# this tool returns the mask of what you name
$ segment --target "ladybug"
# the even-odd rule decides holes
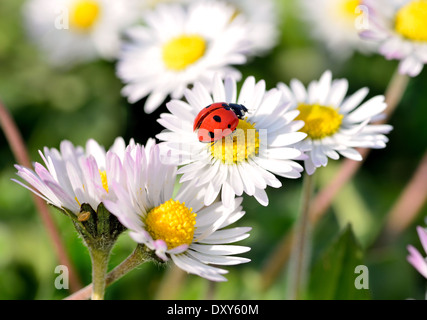
[[[198,137],[200,142],[213,142],[221,139],[232,133],[236,128],[239,122],[239,119],[243,119],[248,109],[243,105],[231,103],[220,102],[218,103],[214,103],[202,109],[194,120],[193,131],[198,130]]]

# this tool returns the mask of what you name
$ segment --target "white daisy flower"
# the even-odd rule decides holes
[[[353,148],[359,147],[368,148],[384,148],[388,139],[385,135],[393,129],[390,125],[371,125],[370,122],[380,119],[386,106],[383,95],[376,96],[361,104],[369,92],[368,88],[363,88],[345,99],[348,88],[348,83],[346,79],[332,80],[332,75],[330,71],[326,71],[321,77],[319,81],[312,81],[306,89],[300,81],[295,79],[290,82],[290,87],[282,83],[277,85],[283,94],[285,101],[290,101],[294,108],[300,112],[296,120],[303,120],[305,124],[301,131],[307,133],[307,138],[298,143],[295,147],[307,153],[308,157],[305,161],[305,168],[308,174],[313,174],[317,167],[328,165],[328,157],[335,160],[339,159],[339,154],[356,161],[362,160],[360,153]]]
[[[279,21],[278,8],[274,0],[265,0],[261,1],[257,0],[224,0],[235,8],[235,12],[234,16],[241,15],[248,25],[249,31],[246,36],[250,43],[249,55],[261,55],[265,54],[277,44],[279,36]]]
[[[107,151],[93,139],[88,140],[85,148],[73,146],[71,142],[65,140],[60,143],[60,150],[44,148],[43,152],[39,152],[44,164],[34,162],[34,170],[16,165],[18,176],[26,181],[28,185],[14,179],[13,180],[28,189],[47,202],[60,209],[66,209],[78,215],[82,204],[87,203],[96,211],[97,207],[103,200],[116,197],[110,189],[111,182],[123,183],[123,179],[120,175],[121,161],[124,155],[125,145],[123,138],[117,138],[111,148]],[[131,140],[131,145],[135,144]]]
[[[121,92],[131,104],[149,95],[144,108],[145,112],[152,113],[165,99],[169,95],[176,99],[181,98],[185,89],[196,81],[209,85],[215,72],[219,72],[223,76],[228,73],[240,79],[240,73],[229,65],[245,63],[248,46],[247,35],[249,31],[246,24],[238,17],[231,22],[234,12],[234,8],[222,2],[206,1],[198,1],[191,4],[187,7],[180,5],[158,5],[156,9],[145,14],[146,26],[136,26],[129,29],[127,33],[132,41],[124,46],[117,68],[117,74],[126,85]]]
[[[38,44],[47,56],[49,62],[54,66],[69,67],[79,63],[88,62],[101,58],[109,60],[116,58],[120,48],[121,40],[121,33],[123,29],[136,21],[138,17],[135,8],[135,0],[54,0],[29,0],[24,7],[24,13],[25,23],[29,34],[34,42]]]
[[[310,28],[314,37],[325,43],[327,48],[334,56],[343,60],[348,58],[356,51],[364,53],[369,53],[375,51],[375,45],[368,41],[361,39],[358,34],[360,27],[363,27],[363,21],[367,21],[362,15],[366,14],[363,9],[363,0],[304,0],[299,3],[302,6],[301,11],[302,18],[310,24]]]
[[[219,76],[215,76],[213,82],[213,95],[209,94],[207,89],[200,83],[196,83],[193,89],[185,91],[185,96],[188,102],[173,100],[166,105],[171,114],[162,114],[158,122],[168,129],[157,135],[158,139],[163,140],[167,148],[174,156],[178,164],[183,166],[177,171],[182,175],[181,182],[194,180],[196,187],[207,185],[207,190],[204,201],[205,205],[211,204],[221,192],[222,202],[228,207],[233,206],[235,194],[239,196],[245,193],[256,198],[263,206],[268,205],[268,198],[265,190],[267,186],[278,188],[282,184],[274,175],[289,178],[299,178],[303,168],[291,159],[298,159],[301,155],[300,151],[289,146],[305,138],[306,134],[297,131],[303,127],[302,121],[292,121],[298,115],[298,111],[289,111],[289,106],[282,102],[281,92],[276,89],[266,90],[265,83],[262,79],[257,84],[254,77],[249,77],[244,81],[240,94],[237,93],[236,81],[228,76],[223,83]],[[245,106],[249,111],[244,118],[239,120],[235,131],[226,137],[209,143],[199,141],[199,132],[193,132],[193,124],[200,111],[211,104],[224,102],[241,104]]]
[[[121,223],[130,230],[130,236],[137,242],[145,245],[164,261],[171,259],[181,269],[213,281],[225,281],[226,270],[211,265],[233,265],[249,262],[249,259],[231,256],[249,251],[249,247],[237,246],[228,244],[247,238],[251,229],[246,227],[226,228],[244,215],[241,205],[242,199],[235,199],[231,208],[226,208],[219,202],[215,203],[208,207],[203,204],[204,193],[208,191],[204,188],[195,188],[193,183],[184,183],[174,195],[174,190],[177,166],[163,163],[160,157],[159,146],[151,143],[145,147],[138,145],[127,148],[122,171],[128,182],[126,188],[114,182],[112,186],[118,197],[113,201],[108,200],[104,202],[107,209],[118,218]]]
[[[230,21],[230,22],[239,15],[247,22],[249,31],[246,35],[248,41],[250,41],[248,55],[261,55],[265,54],[277,44],[279,35],[279,30],[278,26],[279,22],[278,15],[278,9],[275,0],[265,0],[261,1],[257,0],[221,0],[234,8],[234,13]],[[201,1],[217,1],[215,0],[153,0],[145,2],[146,6],[152,8],[161,3],[181,3],[187,5],[194,2]]]
[[[379,44],[379,52],[388,59],[395,59],[400,60],[399,68],[399,72],[414,77],[420,73],[427,62],[427,0],[409,0],[377,1],[365,0],[364,3],[369,9],[369,28],[361,32],[360,36],[365,39],[373,40]]]

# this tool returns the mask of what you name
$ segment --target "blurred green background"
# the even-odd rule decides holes
[[[427,209],[425,204],[416,221],[402,234],[385,245],[378,245],[376,240],[383,227],[386,215],[411,177],[426,149],[427,91],[426,93],[427,70],[411,81],[402,101],[390,122],[396,129],[389,135],[390,141],[386,149],[373,151],[354,179],[339,194],[333,206],[314,229],[308,298],[321,299],[424,299],[427,281],[406,261],[408,243],[422,249],[415,230],[415,225],[424,225]],[[29,41],[23,28],[21,10],[22,0],[1,0],[0,5],[0,98],[10,111],[23,135],[33,161],[41,161],[37,151],[45,146],[57,148],[61,140],[68,139],[76,145],[83,145],[90,137],[108,148],[117,136],[122,136],[128,141],[131,137],[142,143],[162,130],[156,120],[165,107],[150,115],[143,114],[143,101],[131,106],[120,96],[121,82],[116,78],[114,62],[99,61],[78,66],[68,71],[55,70],[45,63],[37,48]],[[181,287],[168,282],[174,268],[150,264],[141,266],[107,289],[106,299],[155,299],[161,297],[160,288],[165,287],[177,294],[166,297],[180,299],[284,299],[286,290],[285,269],[268,290],[261,290],[262,270],[269,256],[294,223],[300,204],[301,180],[283,180],[284,188],[267,190],[271,205],[263,207],[250,197],[246,197],[243,204],[247,214],[237,225],[253,227],[250,237],[240,243],[253,249],[244,255],[252,260],[249,264],[228,267],[227,283],[210,284],[207,280],[191,275],[181,278]],[[55,268],[58,264],[52,245],[35,208],[30,192],[11,181],[16,171],[13,166],[16,162],[4,136],[0,132],[0,299],[61,299],[69,295],[70,291],[54,289]],[[376,55],[367,56],[356,54],[345,62],[335,61],[320,43],[310,37],[310,26],[301,21],[293,0],[277,0],[280,10],[281,41],[268,55],[251,60],[248,64],[238,67],[244,78],[250,75],[266,80],[267,88],[272,88],[280,81],[287,83],[293,78],[298,78],[305,83],[318,78],[325,69],[332,69],[335,78],[345,77],[350,80],[350,94],[363,86],[369,86],[371,96],[383,93],[398,63]],[[91,276],[89,255],[66,216],[50,210],[82,283],[89,284]],[[124,233],[113,250],[110,269],[119,264],[134,248],[134,243]],[[369,267],[369,290],[358,290],[346,288],[357,277],[353,270],[358,263]],[[318,187],[327,183],[335,172],[338,162],[330,161],[327,168],[319,170]]]

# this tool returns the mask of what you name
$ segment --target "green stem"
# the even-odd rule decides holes
[[[108,267],[108,263],[111,250],[111,247],[103,248],[89,248],[92,262],[92,276],[93,290],[91,300],[102,300],[104,299],[106,284],[106,276]]]
[[[107,275],[106,284],[108,286],[122,277],[126,274],[142,264],[152,259],[146,249],[145,245],[138,244],[132,254],[118,266],[114,269]]]
[[[301,211],[295,229],[294,238],[289,265],[288,274],[288,299],[294,300],[296,299],[300,299],[305,288],[309,261],[310,251],[311,226],[310,217],[310,207],[313,191],[313,175],[305,174],[303,179],[302,198]]]
[[[144,245],[138,245],[132,254],[118,266],[106,275],[104,283],[104,289],[119,279],[132,270],[144,263],[151,260],[150,254],[149,256]],[[83,300],[87,299],[91,296],[92,292],[95,292],[94,283],[93,283],[64,299],[66,300]]]

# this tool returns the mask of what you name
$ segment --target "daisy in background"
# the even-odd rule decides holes
[[[123,138],[117,138],[111,148],[107,151],[93,139],[88,140],[85,147],[75,147],[70,141],[62,141],[59,150],[54,148],[50,149],[46,147],[40,154],[45,164],[34,162],[34,170],[22,166],[16,165],[18,176],[24,180],[27,184],[14,179],[13,180],[31,191],[48,203],[61,210],[65,209],[79,216],[82,204],[87,203],[96,211],[99,204],[106,199],[115,197],[110,188],[110,182],[124,183],[119,170],[126,146]],[[131,140],[131,145],[135,144]]]
[[[100,58],[110,60],[117,58],[121,42],[121,34],[124,28],[134,23],[138,18],[137,4],[136,0],[46,0],[28,0],[23,7],[26,28],[31,38],[43,51],[52,65],[60,67],[69,67],[81,63],[92,61]]]
[[[130,41],[124,45],[117,67],[117,75],[126,84],[121,93],[127,97],[130,103],[134,103],[148,95],[144,108],[145,112],[150,113],[159,107],[169,94],[175,99],[181,98],[186,88],[197,81],[201,82],[210,89],[211,79],[216,72],[223,76],[230,74],[237,78],[241,76],[240,72],[230,66],[245,63],[249,47],[247,36],[250,30],[244,20],[239,16],[232,19],[235,12],[233,7],[223,2],[215,1],[199,1],[191,3],[187,6],[176,4],[160,4],[152,11],[146,12],[144,17],[146,25],[133,27],[126,31]]]
[[[307,134],[307,138],[294,146],[306,153],[308,157],[304,162],[306,172],[310,175],[314,173],[316,168],[327,165],[329,157],[335,160],[339,159],[340,155],[358,161],[363,160],[360,154],[355,148],[359,147],[379,149],[385,147],[388,139],[385,135],[393,129],[390,125],[374,125],[369,123],[382,118],[381,113],[387,108],[382,95],[376,96],[361,104],[369,92],[368,88],[363,88],[346,98],[348,87],[347,79],[332,80],[332,75],[330,71],[326,71],[321,77],[319,81],[312,81],[306,89],[299,80],[293,79],[290,83],[290,87],[282,83],[278,84],[278,88],[283,94],[284,100],[290,102],[294,110],[298,110],[300,115],[295,119],[304,121],[305,125],[300,131]]]
[[[278,6],[274,0],[265,0],[261,1],[257,0],[224,0],[229,4],[234,7],[234,15],[233,19],[239,15],[245,20],[250,30],[247,34],[247,39],[250,43],[249,55],[261,56],[266,54],[277,44],[279,36],[279,21]]]
[[[328,50],[337,58],[344,60],[350,57],[356,51],[364,53],[370,53],[375,51],[375,45],[371,42],[361,39],[358,34],[359,30],[367,21],[366,13],[363,9],[363,0],[304,0],[299,2],[302,7],[300,11],[303,19],[309,23],[311,32],[314,37],[325,43]]]
[[[278,26],[279,22],[279,18],[277,5],[274,0],[265,0],[261,1],[257,0],[221,0],[233,7],[234,12],[230,20],[231,23],[239,14],[245,20],[250,30],[246,35],[250,48],[248,52],[249,55],[263,55],[267,53],[277,44],[279,35],[279,30]],[[149,8],[151,9],[162,3],[179,3],[187,5],[199,1],[216,1],[214,0],[151,0],[143,2],[145,9]]]
[[[423,276],[427,279],[427,257],[423,257],[421,253],[414,247],[412,245],[408,245],[409,256],[407,258],[408,262]],[[427,231],[425,228],[418,226],[417,229],[418,235],[425,253],[427,254]]]
[[[212,96],[203,84],[196,82],[193,88],[185,90],[185,97],[188,102],[173,100],[166,105],[170,113],[162,114],[158,122],[167,129],[155,137],[164,141],[165,149],[170,151],[177,164],[182,166],[177,172],[182,175],[180,182],[194,181],[196,189],[207,185],[204,201],[205,205],[211,205],[220,194],[225,207],[233,207],[235,196],[245,193],[256,198],[263,206],[268,205],[268,198],[265,190],[267,186],[278,188],[282,185],[275,175],[287,178],[300,178],[303,168],[292,159],[299,159],[301,152],[290,146],[305,138],[306,134],[298,131],[305,124],[301,121],[293,121],[298,114],[297,110],[289,111],[289,104],[283,102],[282,93],[276,89],[266,90],[265,81],[256,82],[254,77],[248,77],[244,82],[238,95],[236,80],[228,76],[224,81],[217,74],[213,80],[213,92]],[[193,124],[200,111],[213,103],[219,102],[243,104],[249,111],[243,119],[239,120],[237,127],[233,133],[212,143],[200,142],[197,133],[193,131]]]
[[[176,167],[160,160],[160,148],[151,139],[146,146],[137,145],[127,148],[122,169],[122,175],[127,177],[127,186],[113,182],[112,188],[118,197],[114,200],[105,201],[106,208],[119,219],[122,224],[130,230],[130,235],[135,241],[144,245],[155,252],[158,257],[166,262],[170,259],[181,269],[213,281],[226,281],[224,275],[227,271],[217,267],[221,265],[233,265],[249,262],[249,259],[231,256],[249,251],[249,247],[228,245],[248,237],[250,229],[245,227],[225,228],[241,218],[244,214],[241,205],[242,199],[235,199],[231,208],[225,208],[219,201],[208,207],[204,206],[204,194],[210,191],[205,188],[199,188],[190,183],[183,183],[175,193]]]
[[[365,0],[364,3],[369,9],[369,29],[361,31],[360,36],[364,39],[372,40],[379,44],[379,52],[388,59],[400,60],[399,68],[399,72],[414,77],[420,73],[427,62],[427,0],[396,0],[392,1],[376,0]]]

